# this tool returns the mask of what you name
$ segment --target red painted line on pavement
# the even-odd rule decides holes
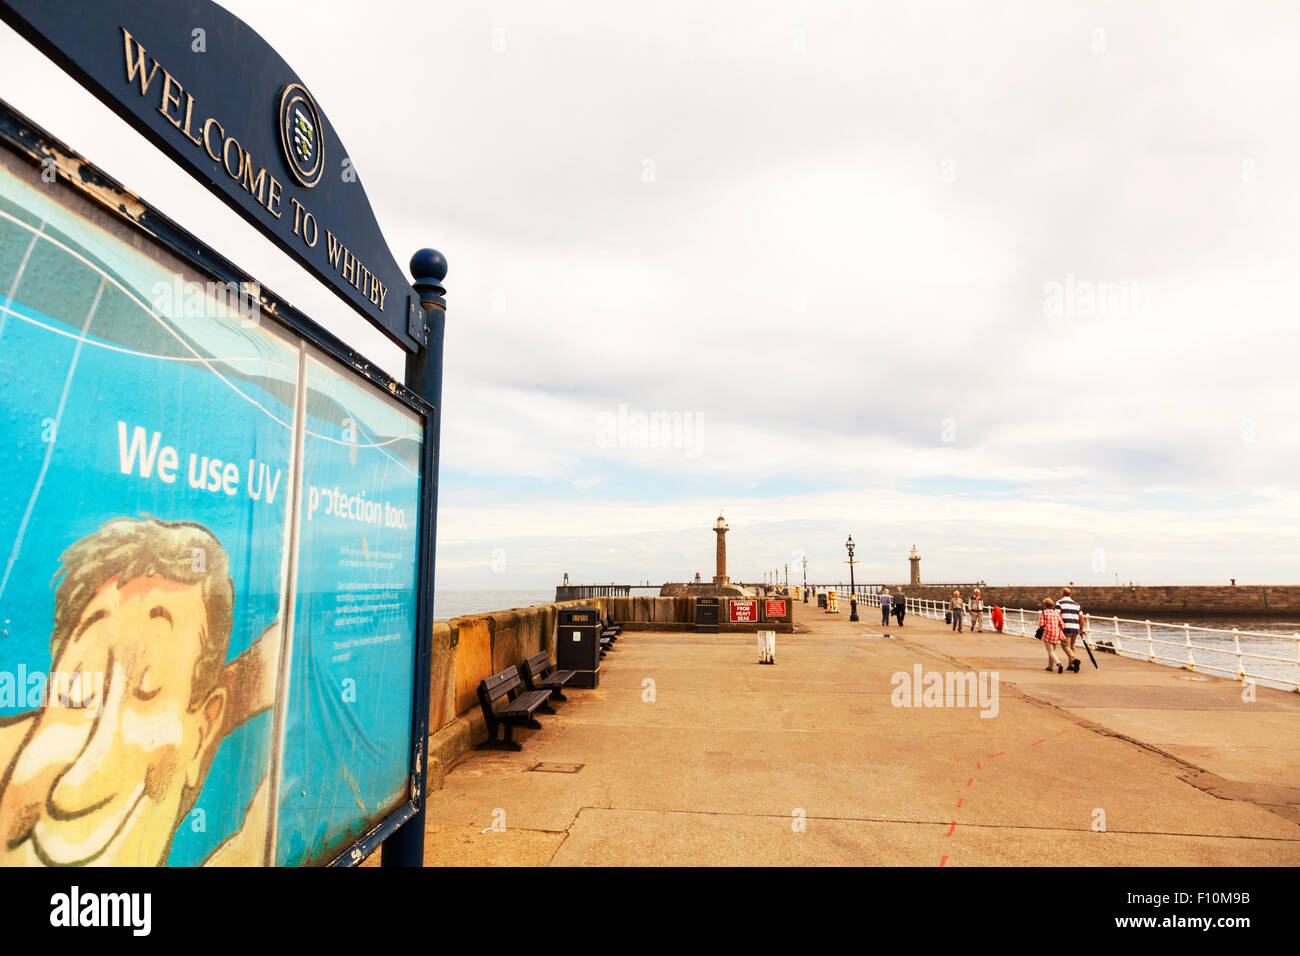
[[[946,836],[951,837],[955,831],[957,821],[954,817]],[[1001,751],[986,755],[986,759],[1007,755],[1007,751]],[[1030,746],[1037,746],[1045,742],[1045,738],[1033,742]],[[941,860],[939,866],[944,866],[949,858],[946,854]],[[1069,728],[1057,732],[1056,737],[1069,733]],[[1087,718],[1076,721],[1077,726],[1087,724]],[[962,808],[964,798],[958,798],[957,803],[957,808]],[[968,778],[966,786],[969,787],[973,785],[974,777]],[[981,762],[976,760],[976,770],[982,770]]]

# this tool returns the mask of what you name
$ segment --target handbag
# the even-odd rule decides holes
[[[1042,640],[1044,632],[1044,627],[1040,625],[1037,629],[1034,637],[1038,640]]]

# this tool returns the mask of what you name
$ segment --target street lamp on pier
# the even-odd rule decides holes
[[[804,603],[808,603],[807,577],[806,576],[807,560],[806,556],[802,558],[803,580],[803,599]]]
[[[859,619],[857,609],[857,603],[854,576],[854,566],[855,562],[853,557],[855,546],[851,534],[850,534],[845,544],[849,557],[848,563],[850,568],[850,622],[857,622]]]

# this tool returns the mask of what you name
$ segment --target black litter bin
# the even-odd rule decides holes
[[[719,597],[700,597],[696,599],[695,618],[695,629],[697,633],[719,633]]]
[[[599,684],[601,623],[599,610],[591,607],[560,608],[557,617],[556,654],[558,670],[574,670],[576,674],[569,686],[584,688],[595,688]]]
[[[822,592],[817,595],[818,601],[818,608],[827,609],[827,592]]]

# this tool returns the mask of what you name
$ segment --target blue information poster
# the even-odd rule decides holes
[[[0,865],[308,865],[325,863],[409,798],[423,419],[399,401],[262,315],[258,290],[213,283],[62,184],[44,182],[36,169],[0,150],[0,440],[8,446],[7,505],[0,514]]]
[[[354,843],[366,821],[395,810],[409,792],[409,763],[393,761],[392,754],[410,752],[416,602],[421,439],[420,419],[375,395],[373,390],[309,356],[305,364],[307,397],[294,621],[285,733],[294,746],[285,750],[276,863],[293,866],[331,856],[336,845]]]

